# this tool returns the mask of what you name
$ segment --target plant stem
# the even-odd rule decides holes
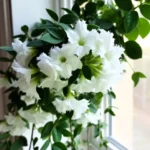
[[[72,127],[72,122],[71,118],[69,119],[70,125],[71,138],[72,150],[75,150],[74,139]]]
[[[90,150],[89,143],[89,127],[87,127],[87,150]]]
[[[33,138],[34,131],[35,125],[33,123],[32,127],[31,136],[30,143],[29,150],[31,150],[31,149]]]

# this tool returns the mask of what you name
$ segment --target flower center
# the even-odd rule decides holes
[[[80,46],[84,46],[85,42],[83,39],[80,39],[78,42],[78,43]]]
[[[66,62],[66,58],[65,57],[61,57],[60,60],[62,63]]]

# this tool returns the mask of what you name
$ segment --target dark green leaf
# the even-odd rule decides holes
[[[26,25],[25,25],[21,27],[21,30],[26,34],[29,30],[28,26]]]
[[[95,14],[96,14],[96,3],[92,2],[88,2],[90,3],[87,3],[85,7],[87,12],[89,13],[87,14],[92,14],[90,15]]]
[[[0,50],[9,51],[14,51],[12,46],[2,46],[1,45]]]
[[[92,74],[91,69],[86,65],[85,64],[82,68],[82,70],[83,74],[86,79],[91,80]]]
[[[67,150],[67,148],[63,143],[59,142],[55,142],[52,146],[52,150]]]
[[[139,30],[138,27],[135,27],[135,29],[129,33],[125,34],[125,35],[128,39],[129,40],[135,41],[137,38],[139,34]]]
[[[2,150],[6,150],[4,149],[7,145],[7,144],[5,141],[4,143],[0,143],[0,149]]]
[[[144,4],[140,6],[140,10],[142,15],[146,18],[150,20],[150,5]]]
[[[124,24],[126,32],[129,33],[130,32],[137,26],[139,18],[138,13],[136,11],[132,11],[128,13],[127,13],[124,20]]]
[[[74,137],[75,137],[81,133],[82,129],[82,125],[77,125],[75,128],[74,133]]]
[[[61,8],[64,10],[69,14],[72,14],[78,17],[78,16],[75,12],[71,10],[66,8]]]
[[[96,113],[97,111],[96,107],[92,104],[91,104],[87,107],[89,107],[91,112]]]
[[[1,134],[0,135],[0,140],[5,140],[10,136],[8,132]]]
[[[96,125],[94,128],[94,138],[98,137],[100,134],[100,130],[99,125]]]
[[[34,41],[30,41],[27,45],[27,46],[32,47],[40,47],[44,45],[45,43],[39,40],[32,40]]]
[[[80,8],[78,4],[76,3],[75,3],[72,8],[73,11],[77,14],[78,14],[79,17],[80,15]]]
[[[56,21],[58,21],[58,17],[56,13],[53,11],[49,9],[46,9],[47,12],[52,18],[53,19]]]
[[[149,34],[150,30],[150,25],[149,21],[148,21],[144,18],[140,18],[139,20],[138,27],[139,35],[143,38],[144,38]]]
[[[41,149],[42,150],[47,150],[48,147],[50,143],[50,142],[49,138],[43,145]]]
[[[36,136],[33,140],[33,144],[35,147],[36,142],[37,144],[38,139]]]
[[[129,58],[130,57],[132,59],[137,59],[142,58],[142,50],[139,44],[134,41],[129,41],[125,43],[125,51]]]
[[[71,132],[63,128],[60,128],[60,130],[63,135],[63,136],[67,137],[71,137],[72,133],[71,135]]]
[[[114,24],[110,21],[103,19],[96,19],[96,25],[97,25],[102,29],[106,29],[106,30],[111,28],[113,25]]]
[[[141,77],[142,78],[146,78],[146,77],[143,73],[139,72],[134,72],[132,75],[132,80],[134,81],[134,85],[135,87],[138,83]]]
[[[90,31],[94,29],[98,30],[99,28],[99,26],[92,24],[88,24],[87,29]]]
[[[45,30],[46,29],[34,29],[31,33],[32,38],[33,37],[36,37],[42,34]]]
[[[69,91],[69,87],[67,86],[63,88],[63,93],[66,97]]]
[[[72,76],[69,78],[68,83],[70,85],[76,81],[80,74],[81,70],[79,69],[76,70],[72,72]]]
[[[41,40],[51,44],[58,44],[62,42],[62,40],[58,39],[57,39],[53,37],[48,33],[44,34],[40,39]]]
[[[42,130],[41,134],[41,138],[45,138],[46,137],[51,133],[53,126],[53,122],[48,122],[48,124],[47,122]]]
[[[75,24],[79,18],[76,16],[72,14],[67,14],[65,15],[60,18],[60,22],[66,24]]]
[[[104,113],[108,113],[113,116],[115,116],[115,114],[112,110],[111,108],[106,108],[104,112]]]
[[[75,2],[79,5],[81,5],[86,2],[88,1],[86,0],[76,0]]]
[[[11,150],[20,150],[23,146],[27,146],[27,142],[26,138],[22,137],[19,138],[19,139],[14,142],[11,146]]]
[[[54,128],[52,132],[52,134],[54,142],[60,142],[62,137],[62,133],[60,132],[58,128]]]
[[[114,92],[113,91],[109,91],[108,94],[109,95],[111,99],[116,99],[116,96]]]
[[[132,9],[133,8],[132,1],[130,0],[115,0],[115,1],[119,8],[124,9],[122,10],[128,11]]]

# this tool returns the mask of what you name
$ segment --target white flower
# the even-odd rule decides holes
[[[40,69],[40,71],[49,77],[50,79],[55,80],[58,78],[58,71],[62,71],[61,67],[57,65],[53,59],[49,56],[48,56],[44,53],[43,53],[36,59],[39,61],[38,64],[37,64]]]
[[[25,96],[21,96],[21,100],[22,100],[28,105],[34,104],[35,102],[35,98],[27,95],[23,95]]]
[[[36,50],[30,47],[27,47],[27,42],[23,42],[25,43],[21,42],[17,37],[17,40],[16,38],[12,44],[13,48],[17,53],[16,59],[19,63],[20,64],[25,67],[27,67],[29,63],[36,53]]]
[[[104,1],[106,5],[112,5],[113,4],[113,0],[102,0]]]
[[[1,79],[0,77],[0,88],[5,87],[7,88],[11,86],[9,85],[11,85],[6,77],[2,77]]]
[[[79,68],[79,70],[82,66],[80,59],[76,56],[75,55],[73,50],[74,50],[72,45],[68,44],[64,45],[63,44],[62,48],[56,47],[50,51],[50,55],[53,60],[56,60],[56,63],[61,67],[62,71],[60,71],[60,75],[65,78],[69,78],[72,74],[72,70],[73,71]]]
[[[12,85],[12,86],[16,87],[20,87],[19,88],[22,92],[26,93],[27,96],[32,97],[38,99],[39,99],[39,96],[36,90],[37,85],[36,81],[32,80],[29,85],[24,78],[20,78],[19,80],[13,82]]]
[[[37,70],[35,69],[25,68],[18,63],[18,62],[14,60],[13,64],[12,62],[12,67],[17,73],[18,77],[22,77],[25,78],[27,83],[30,84],[31,76],[33,74],[37,72]]]
[[[27,129],[25,126],[26,126],[26,125],[25,121],[22,120],[20,116],[13,116],[13,115],[9,113],[9,115],[6,115],[5,118],[8,125],[10,125],[10,134],[13,136],[18,136],[23,134]]]
[[[67,86],[68,82],[69,81],[63,81],[59,79],[54,80],[48,77],[44,79],[43,79],[40,85],[39,86],[43,88],[48,88],[53,89],[53,88],[57,90],[58,91],[59,91],[66,86]]]
[[[80,58],[86,54],[88,54],[90,49],[90,44],[87,42],[91,40],[87,40],[92,38],[89,35],[90,32],[87,29],[87,23],[86,25],[85,21],[78,21],[76,25],[74,30],[70,29],[66,30],[66,31],[68,38],[69,42],[75,47],[75,54],[77,54]]]
[[[35,124],[36,125],[43,124],[49,120],[49,121],[53,120],[53,115],[49,113],[45,112],[38,108],[32,108],[28,110],[24,110],[20,109],[19,112],[19,113],[21,117],[26,119],[27,120],[31,123]]]
[[[93,113],[89,111],[83,114],[81,118],[77,121],[80,125],[81,123],[83,127],[86,128],[89,122],[90,123],[95,124],[95,125],[99,123],[97,122],[101,119],[100,114],[100,109],[98,109],[96,113]]]
[[[0,123],[0,132],[7,132],[11,129],[10,128],[5,121],[4,121]]]
[[[89,102],[88,101],[84,99],[80,100],[76,100],[75,98],[71,96],[72,97],[68,97],[66,100],[62,100],[56,99],[55,100],[53,103],[56,108],[56,110],[60,113],[66,113],[66,111],[70,111],[73,110],[74,112],[72,118],[72,119],[76,120],[76,119],[80,118],[83,113],[86,112],[87,108],[88,109]]]

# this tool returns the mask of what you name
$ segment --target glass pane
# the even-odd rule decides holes
[[[143,58],[135,61],[131,61],[131,59],[129,63],[133,66],[133,70],[142,72],[148,77],[145,79],[141,79],[140,82],[136,88],[134,88],[131,79],[132,70],[128,64],[128,67],[126,68],[127,72],[123,78],[123,80],[116,86],[114,90],[117,96],[116,100],[113,100],[113,106],[119,107],[117,108],[119,109],[115,109],[116,117],[112,117],[112,127],[111,136],[121,144],[123,145],[130,150],[146,150],[150,149],[150,96],[150,71],[149,67],[150,63],[150,45],[148,41],[149,41],[150,37],[146,39],[144,43],[143,42],[142,44],[140,39],[139,41],[143,48],[144,54],[143,53]]]

